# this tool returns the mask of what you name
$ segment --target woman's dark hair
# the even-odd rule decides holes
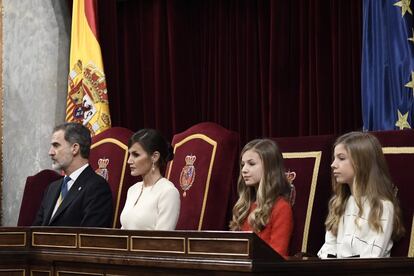
[[[156,164],[157,164],[161,171],[165,169],[167,162],[173,159],[174,154],[173,153],[173,149],[171,145],[163,136],[160,132],[154,129],[141,129],[132,135],[129,140],[128,147],[130,148],[134,143],[139,143],[150,157],[156,150],[160,153],[160,157]]]

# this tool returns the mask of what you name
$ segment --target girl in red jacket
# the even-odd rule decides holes
[[[238,183],[238,190],[239,198],[233,209],[233,217],[230,223],[230,230],[253,231],[269,245],[282,256],[287,256],[293,225],[292,209],[289,202],[289,198],[291,187],[286,178],[282,155],[274,141],[267,139],[257,139],[246,144],[241,153],[240,172]]]

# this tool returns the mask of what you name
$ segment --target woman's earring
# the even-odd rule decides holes
[[[153,161],[152,166],[152,172],[156,171],[155,170],[155,165]]]

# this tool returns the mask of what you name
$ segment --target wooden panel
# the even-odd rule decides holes
[[[32,246],[36,247],[40,247],[63,248],[76,248],[77,246],[77,235],[73,233],[66,233],[44,232],[33,232],[32,235]]]
[[[25,270],[23,269],[0,269],[0,276],[25,276]]]
[[[79,270],[78,271],[74,270],[75,271],[57,271],[57,275],[60,276],[73,276],[77,275],[84,276],[101,276],[105,274],[101,273],[89,273],[83,272]]]
[[[131,236],[131,251],[135,251],[157,253],[174,253],[185,254],[185,238],[179,237],[162,237],[140,236]]]
[[[188,253],[191,254],[216,255],[217,256],[249,256],[249,239],[236,239],[214,238],[188,238]]]
[[[121,236],[111,235],[100,235],[84,234],[80,234],[79,237],[80,241],[79,244],[79,248],[91,249],[112,250],[119,250],[128,251],[128,236],[124,236],[120,235]]]
[[[27,237],[35,238],[26,247],[0,248],[0,276],[7,275],[53,276],[58,275],[66,276],[83,275],[190,275],[237,275],[241,273],[259,275],[377,275],[413,275],[414,267],[414,258],[391,258],[324,260],[313,258],[300,259],[296,258],[283,259],[255,234],[251,232],[201,231],[134,231],[115,229],[31,227],[15,229],[11,228],[0,228],[0,233],[25,232]],[[127,246],[129,250],[116,250]],[[106,244],[107,249],[99,249]],[[75,248],[67,249],[71,246],[78,246]]]
[[[0,246],[5,246],[9,247],[18,246],[18,247],[22,246],[26,246],[26,233],[24,232],[0,232]]]
[[[30,272],[30,275],[33,276],[51,276],[51,271],[45,270],[36,270],[32,269]]]

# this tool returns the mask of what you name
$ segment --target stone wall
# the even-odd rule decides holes
[[[2,169],[2,226],[16,226],[26,177],[46,168],[52,168],[48,153],[51,132],[54,125],[64,121],[69,53],[70,31],[70,18],[67,0],[3,0],[3,90],[3,141],[2,148],[3,152]]]

